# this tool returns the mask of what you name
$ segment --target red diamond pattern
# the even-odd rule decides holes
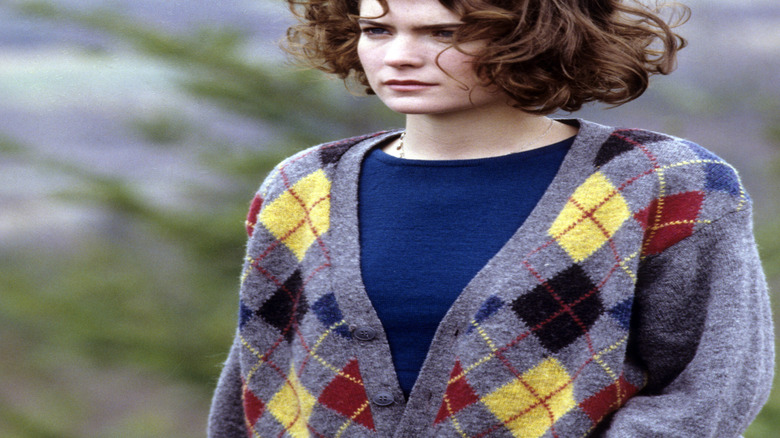
[[[249,427],[247,428],[251,429],[257,421],[263,414],[265,407],[264,403],[258,398],[257,398],[253,392],[249,390],[245,384],[243,394],[243,399],[244,415]]]
[[[581,407],[596,425],[608,414],[616,410],[637,392],[637,388],[632,385],[621,375],[618,381],[600,391],[580,404]]]
[[[360,424],[372,431],[375,430],[373,419],[370,409],[368,400],[360,373],[357,360],[353,358],[328,385],[319,397],[319,402],[331,409],[351,419],[356,423]]]
[[[434,423],[437,424],[454,415],[466,407],[478,401],[479,398],[472,388],[466,381],[460,362],[457,359],[450,376],[450,381],[445,392],[445,395]]]
[[[647,207],[634,215],[635,219],[645,228],[645,234],[642,255],[658,254],[678,242],[690,236],[692,233],[704,199],[704,192],[694,191],[664,197],[655,200]]]

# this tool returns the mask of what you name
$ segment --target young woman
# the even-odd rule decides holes
[[[767,399],[773,370],[773,336],[766,287],[752,234],[751,202],[732,167],[701,146],[667,135],[635,129],[616,129],[581,120],[553,120],[545,116],[560,109],[572,112],[591,100],[620,105],[643,94],[650,74],[670,72],[683,42],[656,11],[634,2],[613,0],[289,0],[303,21],[289,32],[290,49],[320,69],[363,84],[393,110],[406,115],[406,128],[324,144],[306,150],[280,163],[259,189],[248,218],[249,243],[241,289],[238,331],[214,398],[208,430],[213,437],[738,437]]]

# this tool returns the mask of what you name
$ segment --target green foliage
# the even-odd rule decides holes
[[[23,145],[11,138],[7,136],[0,133],[0,153],[7,157],[14,156],[21,154],[25,149]]]
[[[148,142],[160,145],[167,144],[175,144],[180,142],[186,138],[187,133],[194,128],[184,118],[166,113],[158,113],[150,116],[146,116],[133,120],[131,124],[144,140]]]
[[[183,87],[193,95],[204,98],[226,110],[274,124],[274,129],[303,144],[312,144],[334,135],[343,136],[388,120],[390,114],[382,111],[375,105],[341,97],[341,93],[334,93],[333,83],[323,79],[322,75],[307,71],[278,70],[264,66],[263,60],[249,60],[241,51],[245,37],[233,29],[221,28],[201,29],[188,35],[174,35],[127,19],[109,10],[104,10],[82,13],[60,8],[47,1],[27,1],[18,6],[21,11],[41,17],[70,22],[117,37],[130,44],[142,53],[161,59],[181,70],[186,78]]]
[[[764,135],[771,143],[780,148],[780,102],[773,99],[768,101],[760,102],[763,111],[767,116],[767,121],[765,124]],[[774,172],[776,175],[780,175],[780,163],[775,163]]]

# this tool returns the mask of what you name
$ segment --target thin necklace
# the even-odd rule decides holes
[[[542,140],[548,135],[552,128],[554,124],[554,120],[550,118],[550,123],[542,134],[530,141],[523,144],[519,147],[519,152],[523,151],[530,146]],[[396,147],[396,151],[398,152],[400,158],[405,158],[405,154],[404,145],[406,135],[406,131],[403,131],[399,138],[399,143]]]
[[[404,142],[406,134],[406,131],[403,131],[400,136],[399,139],[399,143],[396,149],[398,151],[400,159],[401,158],[405,158],[404,147]]]

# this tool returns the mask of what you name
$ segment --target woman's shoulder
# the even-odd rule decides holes
[[[673,135],[646,129],[636,128],[613,127],[583,120],[579,120],[580,128],[580,135],[584,137],[584,141],[596,148],[594,163],[595,167],[603,167],[621,157],[620,165],[626,165],[635,160],[639,164],[649,164],[656,167],[670,166],[675,167],[698,163],[728,163],[711,151],[692,141]]]
[[[642,172],[636,176],[651,175],[662,182],[669,177],[674,176],[682,182],[687,181],[691,188],[699,186],[704,190],[724,190],[735,195],[741,195],[742,186],[736,169],[717,154],[693,141],[668,134],[639,128],[618,128],[581,121],[581,132],[593,155],[593,165],[597,171],[612,172],[622,169],[629,171]]]
[[[751,200],[741,181],[738,171],[725,160],[706,148],[692,141],[672,135],[649,130],[632,128],[614,128],[585,122],[582,126],[584,133],[595,139],[589,145],[594,171],[608,180],[625,199],[628,204],[639,210],[638,214],[659,210],[668,215],[680,214],[679,220],[714,220],[730,212],[750,209]]]

